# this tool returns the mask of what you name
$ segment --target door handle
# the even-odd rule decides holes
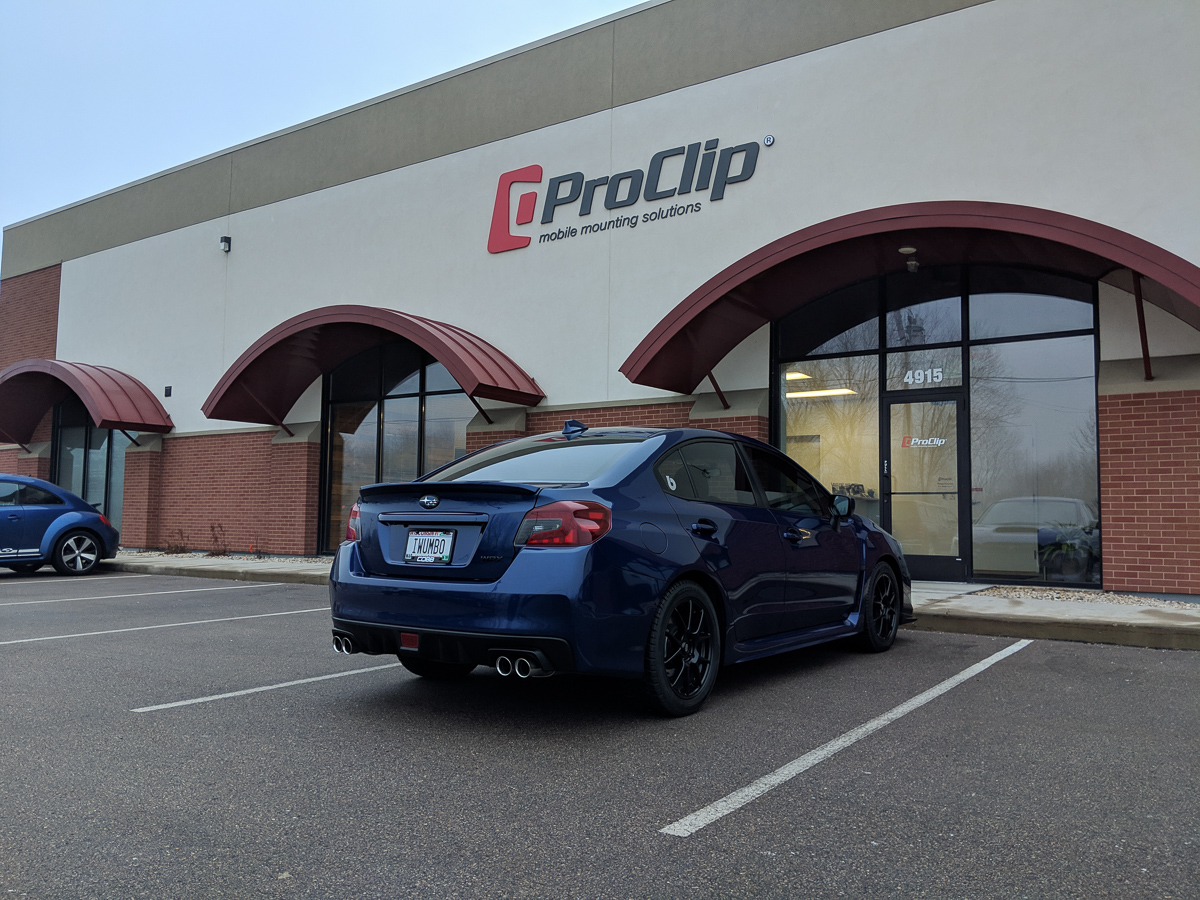
[[[695,534],[704,537],[710,537],[716,533],[718,527],[713,521],[703,518],[689,526],[690,530]]]
[[[16,514],[9,514],[8,518],[12,521],[18,521],[20,518],[20,516]]]
[[[812,533],[806,529],[796,528],[790,528],[783,532],[783,537],[788,540],[794,542],[800,542],[808,539],[812,537]]]

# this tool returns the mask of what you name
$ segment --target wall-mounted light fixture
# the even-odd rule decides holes
[[[919,263],[915,257],[917,248],[910,246],[899,247],[899,252],[907,257],[906,266],[909,273],[916,273],[919,268]]]
[[[231,251],[232,240],[230,236],[222,236],[220,239],[220,245],[223,252],[228,253]]]

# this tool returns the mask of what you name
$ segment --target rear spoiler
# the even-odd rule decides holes
[[[380,483],[363,486],[360,490],[360,496],[367,500],[381,495],[394,496],[411,496],[418,497],[425,494],[434,493],[444,496],[452,496],[460,494],[476,494],[486,492],[524,496],[536,496],[542,488],[520,483],[496,482],[448,481],[446,482],[426,482]]]

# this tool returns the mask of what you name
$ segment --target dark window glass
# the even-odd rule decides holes
[[[414,394],[419,391],[420,369],[428,357],[420,348],[409,341],[391,343],[382,348],[383,366],[383,395]]]
[[[992,267],[975,267],[971,269],[970,320],[970,338],[983,339],[1089,329],[1093,327],[1092,285],[1065,277],[1027,270]]]
[[[586,483],[600,477],[641,441],[627,438],[607,439],[600,437],[589,440],[554,438],[525,439],[503,444],[461,461],[431,476],[428,481],[491,481],[542,484]]]
[[[673,451],[662,458],[656,466],[655,471],[660,484],[664,491],[671,495],[691,500],[697,499],[683,458],[678,451]]]
[[[31,485],[25,485],[20,492],[20,505],[31,506],[37,505],[41,506],[48,505],[62,505],[64,501],[55,495],[41,488]]]
[[[376,402],[360,402],[341,404],[331,407],[329,416],[330,498],[329,515],[329,540],[334,547],[343,539],[351,508],[357,499],[360,487],[376,481],[376,452],[378,417]]]
[[[1100,584],[1101,540],[1095,514],[1098,504],[1094,337],[1085,336],[971,346],[971,456],[973,536],[973,567],[977,576]]]
[[[425,415],[424,471],[430,471],[465,455],[467,426],[476,414],[476,407],[464,393],[432,395],[426,398]]]
[[[0,506],[14,506],[19,505],[19,491],[20,485],[14,482],[0,481]]]
[[[887,326],[887,342],[889,347],[908,347],[961,340],[961,268],[955,266],[922,268],[916,273],[906,272],[888,276],[886,282]]]
[[[876,349],[878,345],[878,322],[879,288],[876,279],[839,290],[814,300],[780,320],[777,327],[779,357],[784,360],[797,359],[808,355],[839,354]]]
[[[747,453],[769,507],[777,510],[812,515],[823,515],[826,511],[822,495],[809,477],[793,464],[753,447],[747,447]]]
[[[342,402],[360,400],[374,400],[379,397],[381,388],[380,377],[381,352],[379,348],[372,348],[356,356],[339,366],[330,376],[330,402]]]
[[[457,391],[461,389],[444,365],[438,362],[431,362],[426,369],[426,391],[432,392],[439,391]]]
[[[418,438],[419,426],[420,398],[415,397],[394,398],[383,401],[383,436],[381,481],[395,482],[412,481],[421,474],[418,455],[419,442]]]
[[[733,443],[710,441],[696,441],[684,445],[680,451],[685,461],[697,499],[704,502],[740,505],[752,505],[756,502],[751,480]]]

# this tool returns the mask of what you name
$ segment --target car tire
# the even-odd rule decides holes
[[[859,635],[861,647],[869,652],[882,652],[888,650],[895,641],[901,615],[902,593],[895,572],[889,564],[881,562],[874,569],[867,583],[862,608],[863,632]]]
[[[715,684],[721,659],[721,640],[720,625],[713,602],[705,590],[693,582],[685,581],[674,584],[663,596],[651,626],[646,648],[643,682],[645,697],[652,709],[668,716],[679,717],[692,714],[700,708]]]
[[[418,657],[408,657],[398,656],[402,665],[410,672],[426,679],[438,681],[453,681],[460,680],[468,676],[476,668],[475,664],[465,663],[461,664],[425,659]]]
[[[91,572],[99,561],[101,556],[101,548],[95,536],[88,531],[77,530],[69,532],[61,538],[55,547],[51,561],[57,572],[65,576],[85,575]]]
[[[10,564],[5,567],[20,574],[31,574],[41,569],[44,563],[22,563],[18,564]]]

